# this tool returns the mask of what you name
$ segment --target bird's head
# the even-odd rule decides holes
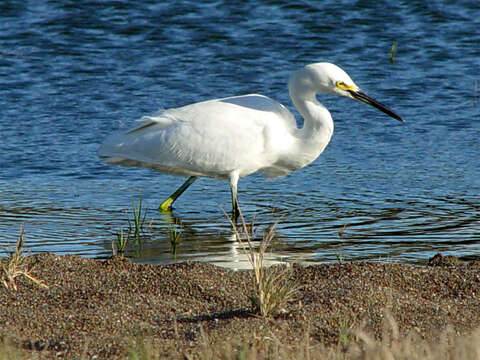
[[[342,96],[366,103],[374,107],[399,121],[404,122],[396,113],[363,92],[360,89],[353,81],[347,73],[335,64],[324,62],[308,64],[307,66],[297,72],[297,74],[292,76],[291,84],[295,83],[296,90],[304,91],[306,92],[311,91],[315,93],[323,93]]]

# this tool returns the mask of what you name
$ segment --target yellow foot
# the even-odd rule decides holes
[[[171,206],[173,202],[173,199],[169,197],[169,198],[165,200],[165,201],[161,203],[158,209],[162,212],[171,212]]]

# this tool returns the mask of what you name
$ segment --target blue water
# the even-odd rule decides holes
[[[128,245],[127,256],[141,262],[166,263],[193,259],[228,265],[247,261],[221,208],[230,211],[229,186],[224,180],[200,179],[178,200],[172,216],[160,214],[155,207],[185,180],[144,169],[109,166],[99,161],[95,150],[110,132],[129,126],[136,118],[167,108],[212,98],[260,92],[292,107],[286,86],[289,73],[311,62],[330,61],[342,66],[363,90],[392,108],[407,121],[405,126],[364,104],[341,98],[321,97],[335,119],[335,135],[324,153],[311,165],[284,178],[268,180],[257,174],[240,180],[240,203],[248,222],[253,220],[259,233],[270,224],[276,223],[276,244],[270,257],[308,263],[348,260],[382,260],[421,263],[438,251],[471,259],[480,255],[480,11],[477,1],[317,1],[303,1],[286,5],[283,1],[208,2],[186,1],[173,2],[137,1],[90,2],[91,1],[2,1],[0,7],[0,247],[6,252],[18,237],[20,226],[24,223],[27,252],[34,253],[43,251],[103,258],[111,254],[111,243],[119,229],[128,229],[127,212],[140,197],[148,208],[142,241]],[[173,255],[170,240],[174,228],[182,237]],[[396,41],[394,61],[390,62],[390,49]]]

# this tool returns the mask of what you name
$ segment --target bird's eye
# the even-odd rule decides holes
[[[349,91],[357,89],[355,85],[350,85],[342,81],[337,81],[335,84],[337,88],[344,91]]]

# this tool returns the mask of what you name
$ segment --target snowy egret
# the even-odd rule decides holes
[[[261,171],[268,177],[282,176],[308,165],[321,154],[329,142],[333,132],[334,124],[330,113],[316,98],[316,94],[321,93],[344,96],[369,104],[399,121],[404,122],[397,114],[364,93],[359,88],[342,69],[332,63],[313,63],[291,74],[289,82],[289,93],[294,105],[304,119],[304,127],[298,128],[294,115],[283,105],[265,96],[254,94],[216,99],[165,110],[159,115],[142,117],[133,129],[109,136],[99,149],[99,156],[110,164],[150,168],[161,172],[190,177],[178,189],[159,206],[160,211],[170,211],[173,202],[200,176],[229,179],[231,191],[232,215],[235,219],[238,215],[237,186],[239,178]]]

